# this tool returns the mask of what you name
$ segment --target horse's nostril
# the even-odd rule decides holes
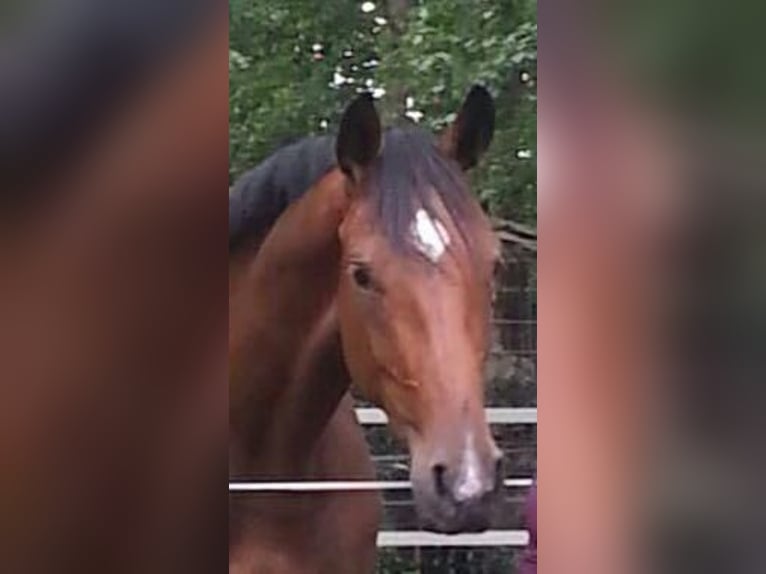
[[[447,469],[445,465],[441,464],[435,464],[432,468],[435,490],[439,497],[445,497],[448,493],[448,488],[446,482],[446,477]]]

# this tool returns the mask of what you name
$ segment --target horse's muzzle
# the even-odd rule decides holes
[[[476,460],[466,464],[457,465],[453,468],[441,462],[431,464],[426,476],[413,477],[414,496],[419,518],[423,529],[441,533],[481,532],[491,527],[491,518],[499,500],[502,488],[502,465],[499,458],[493,456],[490,460],[480,461]]]

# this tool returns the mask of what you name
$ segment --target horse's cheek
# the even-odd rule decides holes
[[[353,383],[361,389],[369,400],[373,400],[375,397],[370,396],[372,389],[373,368],[366,334],[360,323],[354,320],[353,316],[347,315],[341,312],[341,337],[345,362]]]

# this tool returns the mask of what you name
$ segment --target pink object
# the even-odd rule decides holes
[[[524,525],[529,531],[530,538],[528,546],[524,549],[520,566],[519,574],[536,574],[537,570],[537,511],[536,488],[536,481],[529,490],[525,504],[524,513]]]

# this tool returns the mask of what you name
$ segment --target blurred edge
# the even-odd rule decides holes
[[[766,520],[763,487],[765,483],[766,377],[766,176],[762,159],[766,156],[766,76],[762,63],[764,6],[760,3],[666,1],[597,3],[541,0],[539,4],[540,49],[539,64],[539,340],[539,431],[540,537],[545,541],[539,560],[540,572],[637,573],[766,572],[761,540]]]
[[[162,2],[139,0],[128,2],[101,2],[97,0],[67,0],[14,3],[4,7],[6,19],[0,38],[0,176],[0,206],[28,198],[35,186],[75,156],[81,144],[119,105],[193,43],[214,11],[217,3],[206,0],[170,0]]]
[[[193,0],[102,2],[95,0],[49,0],[0,6],[0,458],[0,569],[4,572],[206,572],[226,566],[225,446],[227,394],[225,384],[226,224],[224,196],[228,159],[227,11],[219,2]]]

